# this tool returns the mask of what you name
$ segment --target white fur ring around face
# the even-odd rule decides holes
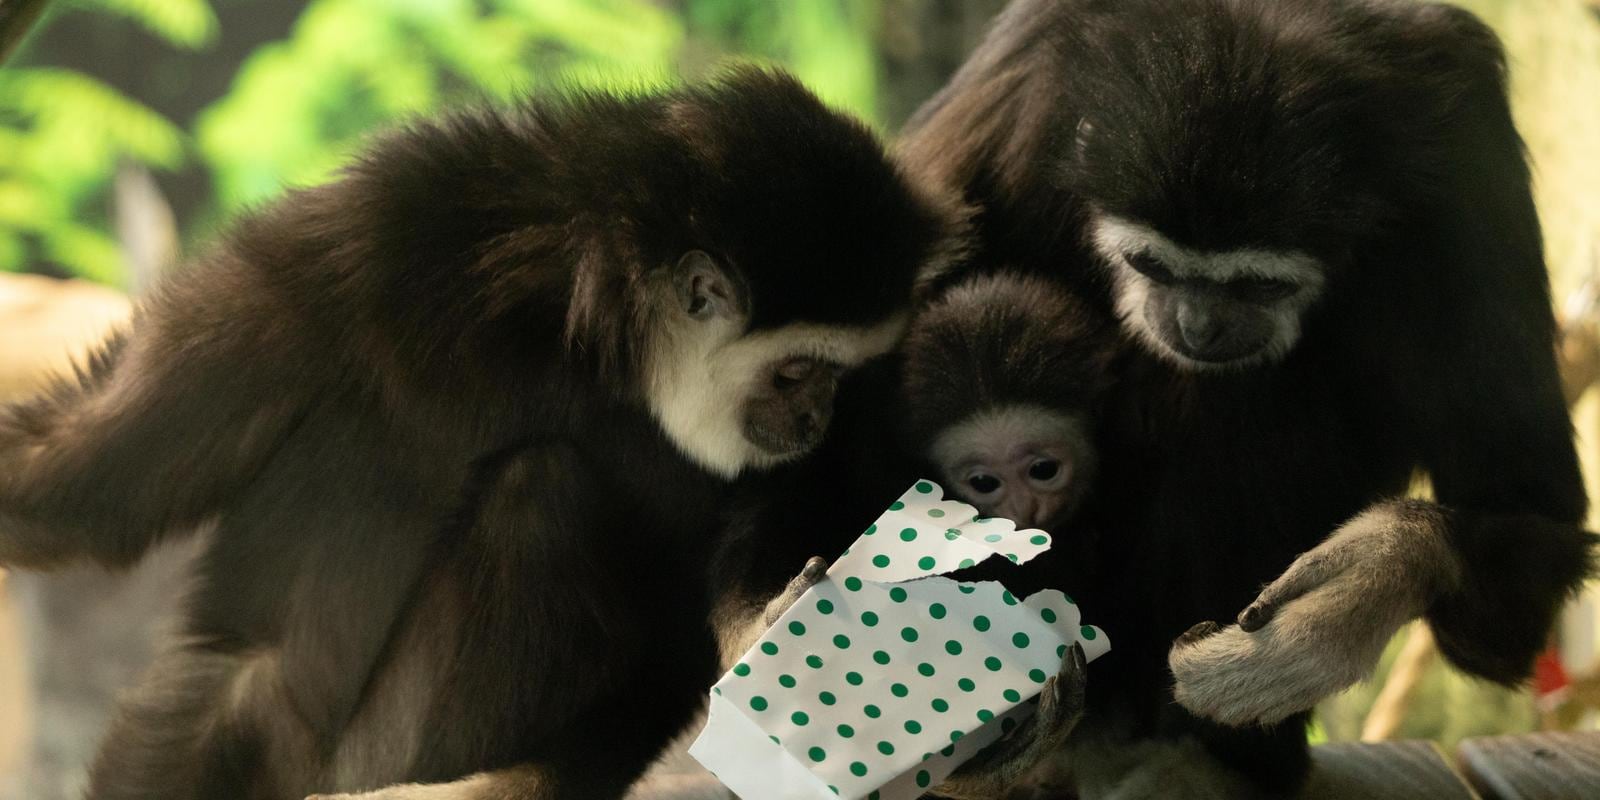
[[[689,752],[745,800],[776,798],[909,800],[919,796],[1033,712],[1036,695],[1074,642],[1092,660],[1110,649],[1103,631],[1080,623],[1077,606],[1060,591],[1045,590],[1019,600],[997,582],[961,583],[940,575],[998,556],[1020,564],[1049,548],[1051,539],[1039,530],[1019,530],[1003,519],[980,519],[972,507],[943,497],[942,490],[930,481],[920,481],[885,512],[713,688],[709,719]]]

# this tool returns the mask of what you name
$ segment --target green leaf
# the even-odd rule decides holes
[[[108,234],[83,226],[64,222],[44,232],[42,243],[45,255],[67,267],[80,276],[109,285],[122,285],[126,270],[121,251],[115,241]]]
[[[11,112],[34,122],[33,140],[54,138],[61,147],[42,147],[43,151],[85,158],[99,165],[125,155],[155,167],[174,168],[183,162],[185,140],[180,130],[158,114],[100,82],[76,72],[52,68],[0,70],[0,111]],[[74,162],[63,160],[36,166],[50,168]]]
[[[27,249],[19,236],[0,228],[0,271],[17,271],[26,266]]]
[[[498,0],[496,6],[525,18],[537,37],[546,41],[563,43],[585,58],[619,67],[657,69],[670,61],[682,44],[685,30],[679,19],[656,4],[637,0]]]
[[[200,115],[196,131],[197,145],[211,167],[226,209],[261,202],[286,186],[323,180],[376,129],[417,114],[488,97],[503,99],[551,85],[640,88],[671,74],[686,34],[678,17],[650,0],[316,0],[307,8],[287,40],[260,48],[242,67],[229,94]]]
[[[189,49],[196,49],[215,43],[219,30],[218,21],[207,0],[67,0],[65,5],[107,11],[133,20],[173,45]]]
[[[824,100],[868,120],[874,120],[878,103],[877,27],[881,4],[872,0],[813,0],[809,2],[752,3],[702,0],[689,3],[686,10],[692,30],[715,48],[744,60],[772,63],[792,71]],[[716,52],[697,55],[702,64],[717,63]]]
[[[51,205],[43,196],[42,187],[15,180],[0,180],[0,230],[7,227],[23,229],[32,228],[41,220],[53,215]]]

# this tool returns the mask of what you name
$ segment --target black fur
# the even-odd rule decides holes
[[[493,797],[616,796],[691,714],[716,665],[702,571],[728,484],[693,465],[665,437],[647,410],[638,379],[656,322],[647,311],[646,281],[691,249],[704,249],[733,271],[749,295],[752,330],[808,321],[854,330],[907,309],[915,275],[949,243],[949,208],[910,188],[863,126],[830,112],[791,78],[748,69],[703,87],[631,97],[586,94],[448,116],[381,137],[336,183],[300,192],[243,220],[217,249],[165,284],[78,384],[0,414],[0,564],[42,567],[85,558],[125,566],[160,538],[215,520],[183,626],[183,639],[128,702],[93,772],[91,798],[292,798],[509,768]]]
[[[927,446],[945,429],[982,410],[1017,404],[1036,405],[1090,418],[1112,381],[1116,341],[1110,318],[1094,313],[1086,304],[1042,278],[1002,275],[957,285],[917,314],[903,348],[902,396],[912,445]]]
[[[1446,655],[1463,667],[1504,683],[1524,678],[1560,603],[1587,573],[1590,537],[1577,528],[1587,507],[1555,368],[1550,300],[1524,152],[1508,111],[1501,49],[1489,29],[1465,11],[1438,4],[1293,0],[1017,0],[962,70],[911,122],[903,148],[914,168],[962,189],[979,211],[976,266],[1008,262],[1069,282],[1104,314],[1112,310],[1106,267],[1083,236],[1090,212],[1100,210],[1143,221],[1192,249],[1291,248],[1316,256],[1327,269],[1328,286],[1292,354],[1275,366],[1230,374],[1189,375],[1142,351],[1130,357],[1101,419],[1102,480],[1084,515],[1104,531],[1099,581],[1074,593],[1118,643],[1091,671],[1091,716],[1130,725],[1140,737],[1199,734],[1221,758],[1268,789],[1285,790],[1301,781],[1308,763],[1297,719],[1266,730],[1228,731],[1195,719],[1171,702],[1165,659],[1169,644],[1197,621],[1230,619],[1296,557],[1372,502],[1404,492],[1414,469],[1428,472],[1469,575],[1461,594],[1440,599],[1430,617]],[[1035,563],[1038,583],[1052,583],[1051,553]]]

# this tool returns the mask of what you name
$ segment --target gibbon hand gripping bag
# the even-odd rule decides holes
[[[803,595],[711,690],[708,720],[689,752],[743,800],[912,800],[938,784],[956,768],[1032,713],[1044,681],[1058,671],[1068,647],[1078,641],[1089,661],[1110,650],[1106,635],[1096,627],[1079,624],[1078,608],[1062,592],[1046,589],[1020,601],[996,582],[960,583],[940,575],[1000,555],[1020,565],[1050,547],[1050,535],[996,518],[980,518],[972,506],[943,498],[939,486],[923,479],[901,497],[831,566],[823,580]]]

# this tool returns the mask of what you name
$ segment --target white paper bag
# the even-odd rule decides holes
[[[689,752],[744,800],[776,798],[903,800],[918,797],[1034,711],[1033,699],[1048,677],[1057,673],[1069,645],[1078,641],[1090,661],[1109,650],[1108,638],[1097,627],[1080,625],[1077,606],[1061,592],[1046,589],[1019,601],[996,582],[962,583],[938,576],[998,556],[1021,564],[1051,547],[1050,535],[996,518],[980,518],[971,506],[944,497],[932,481],[920,481],[894,504],[832,565],[825,578],[805,594],[712,689],[708,721]]]

